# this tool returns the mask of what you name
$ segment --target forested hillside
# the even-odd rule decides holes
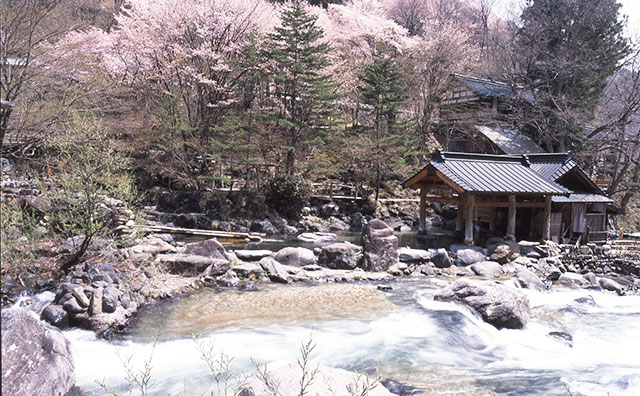
[[[383,0],[270,2],[265,0],[123,0],[15,1],[2,2],[2,154],[5,162],[39,175],[56,176],[60,151],[50,139],[87,124],[93,125],[91,140],[108,139],[120,153],[131,159],[126,170],[134,176],[138,189],[206,190],[213,188],[261,188],[274,174],[309,181],[332,179],[358,186],[364,195],[394,194],[397,184],[428,159],[433,150],[449,148],[433,134],[439,126],[439,102],[451,92],[452,72],[503,81],[532,93],[534,100],[514,102],[508,121],[548,151],[574,151],[591,177],[610,180],[608,189],[625,212],[639,187],[639,119],[640,91],[638,45],[623,34],[625,20],[615,0],[528,1],[524,10],[512,9],[513,20],[499,19],[493,11],[495,0]]]

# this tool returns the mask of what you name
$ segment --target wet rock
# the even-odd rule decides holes
[[[237,265],[232,267],[232,269],[239,277],[244,278],[249,278],[260,279],[262,276],[262,268],[256,264],[248,263]]]
[[[66,310],[60,305],[55,304],[51,304],[45,308],[41,314],[41,318],[51,324],[61,329],[64,329],[68,327],[68,314]]]
[[[334,243],[323,247],[318,257],[318,264],[325,267],[335,269],[355,269],[361,257],[361,251],[359,246],[349,243]]]
[[[62,305],[66,311],[70,313],[71,314],[76,314],[81,313],[86,311],[87,309],[86,307],[82,307],[75,298],[71,297],[71,298],[67,299]]]
[[[431,262],[438,268],[446,268],[451,267],[452,263],[450,258],[446,249],[442,248],[436,250],[433,254],[431,258]]]
[[[423,394],[423,390],[419,388],[390,379],[384,379],[380,381],[381,386],[382,385],[393,394],[403,396],[407,396]]]
[[[364,392],[367,387],[367,377],[341,369],[336,369],[318,365],[316,374],[310,382],[306,389],[306,395],[338,395],[363,394],[370,396],[389,396],[393,395],[384,387],[378,385]],[[253,377],[240,393],[240,396],[268,396],[273,394],[265,384],[267,382],[272,385],[272,389],[277,389],[277,394],[281,396],[296,396],[300,394],[300,383],[303,373],[297,361],[290,361],[269,367],[266,382]],[[314,363],[312,369],[317,368]]]
[[[436,276],[436,273],[432,265],[428,264],[422,264],[418,266],[417,266],[415,270],[414,269],[414,274],[421,274],[427,276]]]
[[[84,291],[81,287],[78,287],[73,289],[72,294],[81,306],[85,308],[89,306],[90,301]]]
[[[207,257],[217,259],[223,259],[228,260],[226,253],[226,250],[221,243],[214,238],[198,242],[187,244],[183,252],[184,255],[193,255]]]
[[[159,255],[156,260],[161,263],[166,270],[173,274],[185,276],[196,276],[206,272],[209,275],[220,275],[225,273],[230,267],[230,262],[225,258],[219,258],[207,257],[199,255],[175,254]]]
[[[271,281],[281,283],[289,283],[290,277],[284,266],[272,258],[266,257],[261,259],[259,263],[261,268],[264,270]]]
[[[94,290],[94,292],[92,296],[88,311],[90,315],[98,315],[102,313],[103,302],[104,288],[100,287]]]
[[[496,283],[481,281],[458,280],[435,296],[435,300],[446,301],[453,301],[463,303],[478,312],[486,322],[491,324],[499,329],[504,328],[520,329],[524,327],[528,320],[530,312],[529,301],[525,295],[518,291]]]
[[[322,243],[331,242],[337,240],[337,235],[333,233],[323,232],[308,232],[300,234],[296,238],[297,240],[308,243]]]
[[[470,267],[474,274],[485,277],[498,277],[504,273],[503,269],[501,265],[496,262],[492,261],[483,261],[472,264]]]
[[[495,261],[501,264],[504,264],[515,259],[519,254],[512,249],[513,245],[506,244],[501,244],[494,247],[491,252],[490,257],[492,261]],[[513,244],[516,246],[518,246],[517,244]]]
[[[277,261],[282,264],[287,265],[298,267],[302,267],[308,265],[316,263],[316,258],[312,250],[300,247],[286,247],[277,252],[274,258]]]
[[[591,286],[598,286],[598,279],[597,279],[595,274],[591,272],[586,272],[588,273],[584,273],[583,276],[589,282]]]
[[[594,296],[589,295],[588,296],[576,298],[574,301],[582,305],[596,306],[597,305],[593,297]]]
[[[398,248],[398,254],[400,262],[411,263],[425,263],[431,261],[431,253],[426,250],[407,248],[409,247]]]
[[[273,256],[273,252],[269,250],[236,250],[234,252],[237,258],[240,260],[248,262],[256,262],[260,260],[265,257],[269,257]]]
[[[59,330],[45,325],[33,312],[14,308],[1,310],[2,378],[2,394],[16,396],[49,395],[66,395],[73,387],[75,379],[73,359],[69,342]]]
[[[577,288],[584,288],[590,286],[590,282],[582,276],[582,275],[570,272],[565,273],[561,274],[557,281],[558,284],[562,286],[576,289]]]
[[[620,294],[623,290],[622,286],[617,282],[611,279],[607,278],[599,278],[598,283],[603,289],[610,291],[614,291]]]
[[[364,225],[362,233],[362,244],[364,257],[362,261],[362,268],[368,271],[381,272],[386,270],[398,261],[398,241],[397,237],[393,235],[393,231],[387,224],[378,219],[374,219]]]
[[[456,252],[456,257],[455,264],[458,266],[468,266],[486,260],[486,256],[484,252],[471,249],[458,249]]]
[[[323,269],[321,266],[313,264],[309,265],[307,265],[302,267],[302,269],[305,271],[312,271],[310,272],[319,271],[323,271]]]
[[[248,281],[243,283],[240,285],[241,290],[248,291],[257,291],[258,289],[257,285],[252,281]]]
[[[523,288],[533,289],[540,290],[545,290],[546,286],[538,276],[533,272],[526,268],[522,267],[516,270],[516,279],[519,285]]]
[[[565,344],[571,348],[573,347],[573,339],[571,335],[565,332],[553,331],[548,333],[549,336]]]
[[[102,311],[106,313],[112,313],[117,309],[120,296],[120,291],[112,286],[108,286],[110,287],[105,288],[103,292],[102,303]]]
[[[240,282],[237,276],[233,271],[230,271],[226,273],[216,282],[221,286],[226,287],[234,287],[238,286]]]

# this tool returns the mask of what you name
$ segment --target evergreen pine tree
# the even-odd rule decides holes
[[[620,66],[621,61],[629,52],[629,45],[623,35],[624,24],[619,17],[620,5],[614,0],[529,0],[521,16],[522,24],[517,31],[514,58],[519,69],[517,76],[518,82],[530,88],[535,98],[532,111],[526,114],[524,122],[535,127],[548,151],[570,149],[573,143],[580,139],[584,127],[593,117],[593,113],[601,98],[608,79]]]
[[[368,139],[370,143],[370,153],[375,169],[375,200],[378,201],[380,186],[385,174],[390,168],[391,164],[404,161],[401,152],[407,148],[407,136],[400,131],[402,127],[406,127],[406,123],[398,123],[397,118],[401,106],[407,98],[404,75],[394,53],[388,50],[384,44],[379,44],[374,55],[374,61],[364,67],[363,73],[359,76],[360,84],[358,88],[361,101],[366,112],[370,113],[373,124],[362,128],[368,132]]]
[[[329,63],[327,55],[331,49],[328,43],[322,42],[323,32],[316,24],[317,17],[307,11],[302,1],[294,0],[289,7],[284,8],[281,14],[281,25],[268,35],[264,53],[267,63],[267,68],[273,83],[269,88],[269,94],[276,98],[279,107],[273,117],[284,134],[284,143],[282,147],[286,152],[285,170],[288,175],[293,175],[295,168],[294,163],[296,154],[307,144],[322,144],[332,120],[337,114],[335,109],[336,91],[337,86],[325,71]]]

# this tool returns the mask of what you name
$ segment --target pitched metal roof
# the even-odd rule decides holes
[[[523,87],[510,85],[504,82],[496,81],[472,76],[468,76],[454,73],[453,77],[475,92],[480,95],[492,97],[519,96],[533,103],[534,99],[532,94],[524,89]]]
[[[531,168],[540,174],[548,180],[556,181],[562,176],[578,165],[571,155],[570,153],[546,153],[542,154],[532,154],[528,155],[531,164]]]
[[[546,153],[543,149],[525,135],[516,130],[498,126],[475,125],[475,129],[496,145],[506,154],[517,154],[540,153]]]
[[[614,200],[605,196],[600,194],[586,193],[573,193],[568,196],[552,196],[552,202],[561,203],[613,203]]]
[[[546,179],[530,168],[528,160],[526,156],[491,155],[447,152],[436,152],[433,159],[427,166],[403,183],[404,188],[419,182],[421,172],[433,169],[438,172],[451,183],[464,191],[491,194],[537,194],[568,195],[571,191],[552,181]]]

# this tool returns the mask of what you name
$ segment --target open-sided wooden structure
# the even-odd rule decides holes
[[[456,231],[464,231],[465,243],[470,244],[474,242],[474,226],[486,225],[490,232],[515,238],[517,234],[538,235],[543,239],[550,239],[554,236],[559,237],[564,230],[564,225],[572,221],[586,225],[586,221],[572,220],[571,216],[585,216],[586,212],[571,210],[569,218],[564,218],[567,205],[579,200],[581,204],[606,202],[610,201],[586,175],[568,154],[494,155],[448,152],[436,152],[429,163],[403,183],[403,187],[420,190],[420,230],[425,231],[426,202],[430,201],[456,204],[458,208]],[[605,218],[597,218],[593,223],[600,222],[604,228]],[[606,210],[601,214],[606,218]]]

